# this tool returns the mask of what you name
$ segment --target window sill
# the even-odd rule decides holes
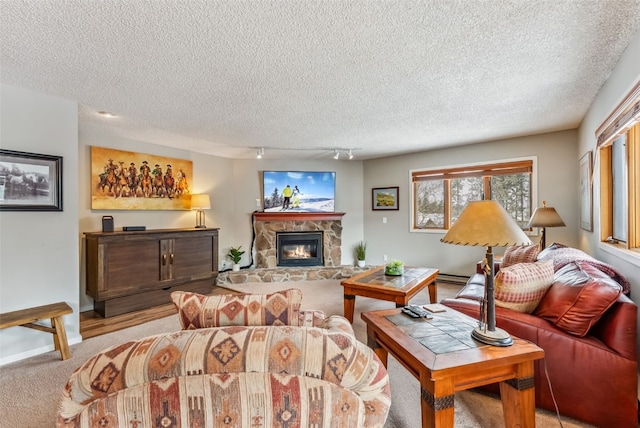
[[[611,244],[604,242],[599,242],[599,248],[603,251],[613,255],[633,265],[640,267],[640,251],[636,249],[637,250],[631,250],[618,244]]]

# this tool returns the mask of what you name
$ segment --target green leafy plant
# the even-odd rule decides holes
[[[228,254],[227,252],[227,257],[228,257],[232,260],[234,264],[238,264],[241,260],[242,256],[245,252],[244,250],[241,250],[241,246],[236,247],[238,248],[232,247],[230,248]]]
[[[402,261],[396,260],[392,260],[385,265],[385,274],[390,275],[402,275],[404,272],[404,264]]]
[[[360,241],[360,242],[356,244],[354,249],[356,258],[358,260],[365,260],[366,258],[366,242],[364,241]]]

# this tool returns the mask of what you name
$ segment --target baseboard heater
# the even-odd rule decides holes
[[[437,282],[448,283],[454,284],[462,286],[466,285],[467,282],[469,278],[468,276],[457,275],[453,275],[444,273],[439,273],[437,278]]]

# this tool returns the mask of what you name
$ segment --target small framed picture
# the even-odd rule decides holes
[[[0,149],[0,211],[62,211],[62,157]]]
[[[382,188],[372,188],[372,210],[399,210],[399,187],[386,187]]]

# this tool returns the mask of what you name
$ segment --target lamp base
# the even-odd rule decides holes
[[[196,213],[196,224],[195,228],[206,228],[205,222],[205,218],[204,213],[202,210],[197,210]]]
[[[489,345],[506,347],[507,346],[511,346],[514,342],[508,333],[504,330],[497,328],[496,327],[494,331],[490,331],[485,328],[481,327],[476,327],[471,334],[472,338],[476,340]]]

